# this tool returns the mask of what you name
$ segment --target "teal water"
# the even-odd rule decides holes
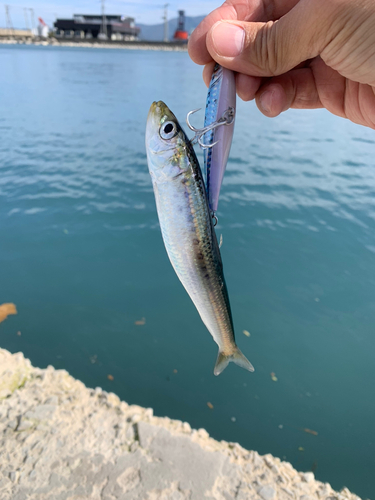
[[[163,99],[182,121],[189,110],[204,106],[206,91],[201,79],[201,69],[193,64],[186,53],[0,46],[0,302],[15,302],[19,313],[0,324],[0,346],[15,352],[21,350],[36,366],[64,368],[88,385],[114,392],[128,402],[154,408],[155,414],[188,421],[194,428],[205,427],[214,438],[238,442],[246,448],[273,454],[291,462],[298,470],[313,470],[319,480],[330,482],[336,490],[345,486],[365,498],[375,498],[375,410],[374,367],[375,339],[375,132],[330,115],[324,111],[291,111],[273,120],[263,117],[253,104],[239,102],[234,141],[220,200],[218,234],[223,233],[222,254],[239,346],[255,367],[253,375],[231,364],[218,378],[212,374],[218,350],[172,269],[162,243],[144,148],[145,121],[151,101]],[[203,124],[203,116],[194,116],[195,125]],[[145,325],[134,324],[145,317]]]

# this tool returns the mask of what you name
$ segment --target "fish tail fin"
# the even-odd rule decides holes
[[[253,366],[240,350],[237,346],[232,354],[228,355],[225,354],[219,350],[217,360],[214,369],[214,375],[218,375],[227,367],[228,363],[232,361],[241,367],[249,371],[253,372],[254,368]]]

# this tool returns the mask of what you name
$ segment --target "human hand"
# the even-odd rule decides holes
[[[227,0],[223,5],[209,14],[194,31],[189,41],[189,55],[197,64],[205,64],[204,79],[208,85],[213,67],[213,60],[236,72],[236,86],[239,97],[246,101],[256,99],[257,106],[266,116],[273,117],[290,108],[308,109],[325,108],[334,114],[375,129],[375,0]]]

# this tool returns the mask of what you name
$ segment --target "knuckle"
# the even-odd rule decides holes
[[[258,41],[255,45],[256,49],[256,53],[255,55],[257,63],[260,69],[269,76],[276,76],[282,74],[284,70],[283,56],[284,52],[282,45],[279,43],[278,28],[278,22],[269,21],[263,25],[257,34]]]

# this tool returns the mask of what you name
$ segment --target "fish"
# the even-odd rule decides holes
[[[214,128],[205,133],[203,139],[203,143],[213,146],[204,148],[204,177],[206,181],[207,190],[210,209],[215,213],[218,207],[220,191],[231,147],[234,130],[236,103],[236,89],[234,72],[216,63],[213,72],[207,94],[204,127],[207,127],[220,121],[224,121],[225,125]]]
[[[218,346],[218,355],[214,370],[214,375],[219,375],[231,361],[250,371],[254,371],[253,367],[237,346],[235,342],[233,323],[228,293],[223,272],[223,266],[218,243],[209,207],[206,189],[200,166],[193,147],[174,114],[163,101],[159,101],[152,104],[148,113],[146,129],[146,148],[148,164],[155,196],[157,211],[164,243],[170,261],[177,275],[193,302],[202,320]]]

